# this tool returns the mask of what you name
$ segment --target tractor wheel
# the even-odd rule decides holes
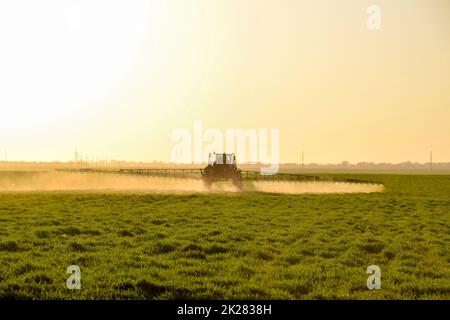
[[[242,177],[240,176],[237,176],[233,177],[233,185],[239,189],[240,190],[242,190],[243,186],[243,184]]]
[[[206,177],[204,177],[203,180],[204,186],[209,189],[210,189],[212,184],[212,180]]]

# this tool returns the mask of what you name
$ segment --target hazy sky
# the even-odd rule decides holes
[[[428,161],[429,150],[433,150],[436,161],[450,161],[450,2],[446,0],[391,0],[387,1],[343,0],[201,0],[119,1],[16,0],[0,2],[0,150],[7,148],[9,160],[70,160],[76,149],[91,156],[130,160],[170,160],[172,146],[171,135],[176,128],[192,128],[194,120],[201,120],[205,128],[232,129],[280,128],[281,162],[300,162],[301,150],[305,150],[305,162],[376,161]],[[381,30],[367,30],[367,10],[372,3],[381,9]]]

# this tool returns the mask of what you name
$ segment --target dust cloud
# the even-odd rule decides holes
[[[198,179],[182,179],[159,177],[137,176],[119,174],[103,173],[49,172],[16,172],[12,173],[0,174],[0,192],[19,191],[109,191],[118,192],[122,191],[127,192],[159,192],[163,193],[186,192],[206,192],[210,191],[221,192],[237,192],[238,190],[232,186],[220,184],[215,185],[209,191],[204,185],[202,181]]]
[[[226,182],[212,184],[211,189],[206,188],[200,179],[182,179],[158,177],[138,176],[104,173],[50,172],[13,172],[0,174],[0,192],[50,191],[96,191],[129,192],[174,193],[199,192],[221,192],[232,193],[241,191],[230,183]],[[259,181],[245,183],[243,191],[255,192],[295,194],[316,193],[360,193],[383,192],[383,185],[334,182],[285,182]]]
[[[291,182],[281,181],[277,182],[271,181],[261,181],[253,183],[254,191],[261,192],[294,194],[315,194],[338,193],[365,193],[382,192],[384,188],[383,185],[366,183],[331,182]]]

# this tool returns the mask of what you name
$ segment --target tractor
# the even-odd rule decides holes
[[[206,187],[210,188],[212,184],[217,181],[227,181],[231,180],[234,186],[241,190],[243,186],[243,180],[241,170],[237,168],[237,163],[236,158],[234,154],[220,153],[210,153],[209,156],[208,165],[201,172],[203,181]]]

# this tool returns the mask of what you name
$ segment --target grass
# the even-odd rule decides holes
[[[176,195],[109,193],[0,193],[0,299],[19,299],[264,299],[450,299],[450,176],[400,175],[339,175],[335,177],[356,178],[383,183],[386,191],[378,194],[292,195],[247,193],[233,194],[180,194]],[[371,264],[379,265],[382,273],[382,290],[368,290],[366,286],[366,268]],[[66,268],[71,265],[80,265],[82,290],[68,290]]]

